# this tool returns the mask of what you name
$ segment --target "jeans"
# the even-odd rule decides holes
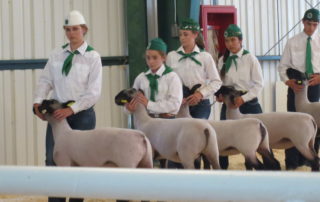
[[[189,107],[190,113],[190,114],[193,118],[208,119],[210,115],[211,111],[211,105],[209,100],[207,99],[205,99],[198,103],[198,105],[192,106]],[[200,157],[195,160],[194,165],[196,169],[200,169],[201,161],[201,157],[202,157],[205,163],[205,168],[210,167],[209,161],[202,155]],[[168,168],[173,168],[182,169],[184,168],[182,164],[181,163],[177,163],[169,160],[168,163]]]
[[[262,113],[262,109],[259,103],[257,98],[255,98],[252,100],[247,102],[242,105],[241,105],[239,109],[241,113],[246,114],[255,114]],[[221,168],[223,169],[227,169],[229,164],[228,157],[229,156],[219,156],[219,160]],[[220,115],[220,120],[226,120],[226,105],[224,104],[223,103]]]
[[[96,119],[95,112],[93,108],[88,109],[80,112],[71,116],[67,117],[67,121],[72,129],[83,130],[90,130],[95,128],[96,123]],[[52,130],[52,129],[49,123],[47,127],[46,138],[46,166],[56,166],[56,165],[53,159],[54,141]],[[49,197],[47,202],[65,202],[66,200],[65,198]],[[80,199],[70,198],[69,201],[72,202],[82,202],[83,200],[84,199]]]
[[[304,164],[305,160],[306,160],[298,150],[294,147],[290,148],[285,150],[285,159],[286,169],[294,169]],[[309,86],[307,95],[310,102],[319,102],[320,94],[320,85],[315,85],[317,86]],[[295,112],[296,111],[295,106],[295,100],[294,102],[295,96],[294,91],[290,88],[288,88],[287,101],[287,111],[291,112]],[[316,140],[315,144],[315,148],[318,149],[319,147],[319,137],[317,137]]]

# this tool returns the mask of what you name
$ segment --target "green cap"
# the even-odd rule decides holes
[[[242,32],[240,28],[236,25],[234,24],[230,24],[226,30],[225,29],[224,36],[225,38],[230,37],[240,37],[242,36]]]
[[[156,38],[152,39],[149,43],[147,47],[147,50],[156,50],[161,51],[165,53],[167,52],[167,46],[165,42],[160,38]]]
[[[192,19],[188,18],[186,19],[184,19],[180,25],[179,27],[181,30],[185,30],[200,31],[200,28],[199,23],[198,23]]]
[[[320,18],[319,11],[320,10],[313,8],[309,9],[305,12],[303,19],[303,20],[307,20],[317,22],[319,22],[319,16]]]

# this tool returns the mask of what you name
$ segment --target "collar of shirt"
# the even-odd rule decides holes
[[[155,74],[157,75],[161,77],[163,73],[165,70],[165,66],[163,63],[160,68],[159,68]],[[150,69],[146,72],[145,71],[145,75],[147,75],[151,73],[152,74],[153,74],[155,73],[152,73]]]
[[[239,59],[240,58],[241,58],[243,54],[244,49],[242,48],[241,47],[240,51],[239,51],[235,54],[234,54],[230,52],[230,56],[235,55],[237,55]]]
[[[307,40],[307,39],[309,36],[310,35],[308,35],[303,31],[302,30],[301,34],[304,39]],[[317,30],[315,30],[313,34],[309,37],[311,37],[312,41],[316,36],[317,34]]]
[[[85,40],[82,45],[77,49],[80,53],[82,55],[84,55],[88,46],[87,42]],[[64,51],[69,52],[73,52],[71,51],[70,42],[67,47],[63,49]]]
[[[200,50],[198,46],[196,44],[195,47],[194,47],[192,52],[196,52],[200,53]],[[185,51],[183,47],[184,46],[180,46],[177,50],[178,51],[176,52],[181,51],[185,53]]]

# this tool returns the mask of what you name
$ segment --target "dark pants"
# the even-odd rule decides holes
[[[67,118],[67,121],[72,129],[83,130],[90,130],[95,128],[96,123],[96,119],[95,112],[93,108],[88,109],[80,112]],[[46,166],[56,166],[55,162],[54,162],[53,158],[54,140],[51,127],[49,123],[47,127],[46,138]],[[64,198],[57,198],[49,197],[48,202],[64,202],[67,200]],[[69,202],[81,202],[84,200],[82,199],[75,199],[70,198]]]
[[[211,105],[209,100],[207,99],[200,101],[198,105],[192,106],[189,107],[190,113],[190,115],[194,118],[204,119],[208,119],[210,115],[211,111]],[[168,168],[175,168],[182,169],[184,168],[182,164],[181,163],[177,163],[172,161],[168,161]],[[199,158],[195,160],[194,165],[196,169],[200,169],[201,163],[201,157],[199,157]],[[210,167],[209,161],[203,156],[201,155],[202,156],[205,163],[205,167]]]
[[[305,160],[305,159],[298,150],[294,147],[293,148],[287,149],[285,151],[285,159],[286,169],[294,169],[304,164]],[[317,86],[309,86],[307,95],[310,102],[319,102],[320,94],[320,85],[315,85]],[[294,91],[290,88],[288,88],[287,101],[287,111],[294,112],[296,111],[295,104],[295,96]],[[315,146],[318,150],[319,146],[319,138],[316,138],[316,141]]]
[[[244,114],[255,114],[262,113],[262,110],[257,98],[247,102],[240,106],[240,112]],[[228,157],[229,156],[219,156],[219,160],[221,168],[223,169],[227,169],[229,164]],[[226,120],[226,105],[224,104],[223,103],[220,116],[220,120]]]

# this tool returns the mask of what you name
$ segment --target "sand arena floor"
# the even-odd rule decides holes
[[[9,196],[5,195],[7,196],[0,196],[0,202],[47,202],[47,197],[43,196]],[[244,164],[244,160],[243,156],[239,154],[240,155],[234,155],[230,157],[229,162],[229,170],[245,170]],[[284,170],[284,151],[282,150],[273,150],[274,152],[275,157],[279,160],[281,164],[282,170]],[[114,202],[117,200],[111,199],[85,199],[85,202]],[[307,171],[311,171],[312,170],[308,167],[304,166],[303,167],[299,167],[295,172]],[[166,201],[167,202],[177,202],[179,201]],[[139,202],[137,201],[131,201],[134,202]],[[153,202],[157,202],[155,201],[150,201]],[[192,202],[193,201],[189,201],[187,202]],[[228,202],[227,201],[224,201],[224,202]],[[232,201],[228,201],[229,202],[231,202]]]

